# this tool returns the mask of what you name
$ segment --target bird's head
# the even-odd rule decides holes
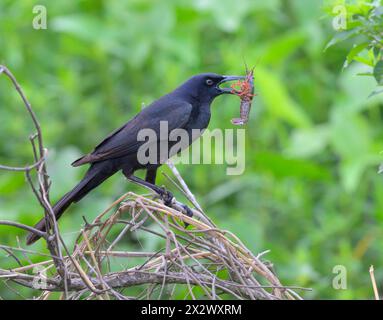
[[[210,102],[216,97],[222,94],[232,94],[233,92],[231,88],[227,87],[222,87],[220,86],[226,82],[243,79],[246,77],[242,76],[233,76],[221,75],[213,73],[204,73],[193,76],[189,79],[183,84],[178,88],[183,94],[187,93],[195,99],[199,100],[202,102]]]

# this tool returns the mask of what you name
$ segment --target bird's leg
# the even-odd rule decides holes
[[[166,206],[171,206],[172,202],[174,198],[173,194],[169,191],[162,187],[160,187],[147,181],[141,179],[131,174],[125,174],[123,170],[124,174],[128,180],[152,190],[160,196]]]
[[[172,193],[164,188],[155,185],[155,183],[157,168],[153,169],[148,169],[147,171],[145,181],[135,176],[128,172],[122,172],[128,180],[145,187],[150,189],[157,193],[161,198],[166,206],[172,207],[174,197]],[[193,213],[191,209],[186,205],[182,204],[183,212],[186,216],[192,217]],[[185,228],[187,228],[188,224],[184,222]]]
[[[146,181],[154,185],[155,185],[156,180],[157,168],[150,168],[152,169],[147,169],[146,174],[145,181]]]
[[[157,187],[156,184],[157,167],[153,167],[155,168],[149,168],[147,169],[146,174],[145,181]],[[165,205],[169,206],[172,202],[174,197],[173,196],[170,192],[163,188],[161,188],[163,195],[160,194],[160,195],[163,200],[165,204]]]
[[[145,181],[155,185],[156,178],[157,168],[149,168],[151,169],[147,169],[146,174]],[[183,213],[188,216],[191,217],[193,216],[193,212],[192,211],[188,206],[183,204],[182,207],[184,212]],[[186,229],[188,225],[185,221],[184,225]],[[169,200],[172,201],[172,199]]]

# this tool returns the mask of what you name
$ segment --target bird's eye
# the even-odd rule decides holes
[[[214,82],[212,81],[214,80],[208,79],[206,80],[206,84],[210,86],[213,85]]]

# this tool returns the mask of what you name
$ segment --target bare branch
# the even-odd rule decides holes
[[[43,238],[47,238],[47,234],[46,233],[32,227],[19,223],[11,221],[4,220],[0,220],[0,225],[12,226],[18,228],[23,229],[29,232],[31,232]]]
[[[44,156],[38,160],[38,161],[31,165],[23,167],[16,167],[10,166],[0,165],[0,170],[15,171],[21,172],[25,172],[30,171],[39,167],[45,160],[45,153]],[[46,152],[48,151],[46,150],[45,150]]]
[[[33,228],[23,225],[7,221],[2,223],[27,230],[46,239],[48,247],[56,267],[60,275],[62,281],[66,282],[66,267],[63,260],[60,245],[60,238],[57,223],[55,217],[49,198],[49,188],[50,184],[45,162],[46,158],[47,150],[44,148],[41,127],[33,110],[31,105],[15,77],[6,66],[0,65],[0,75],[3,74],[9,78],[22,100],[36,130],[36,133],[31,135],[29,139],[31,143],[35,161],[34,165],[22,167],[0,166],[0,169],[11,171],[24,171],[28,182],[35,196],[44,210],[47,223],[46,232],[42,232]],[[37,174],[39,192],[33,182],[30,174],[32,170],[35,170]],[[37,144],[36,146],[35,139],[37,139]]]

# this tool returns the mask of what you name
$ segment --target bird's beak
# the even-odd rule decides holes
[[[242,80],[246,78],[246,76],[223,76],[224,78],[217,84],[217,88],[221,94],[227,93],[232,95],[233,91],[230,87],[226,87],[222,88],[219,86],[226,82],[238,80]]]

